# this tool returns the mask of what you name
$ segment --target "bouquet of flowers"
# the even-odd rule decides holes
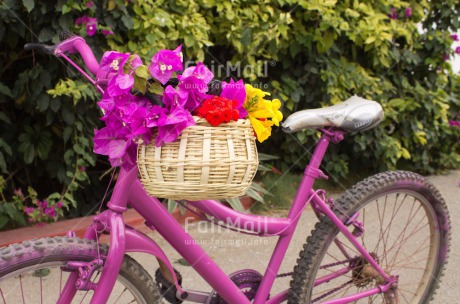
[[[201,62],[194,66],[183,69],[183,57],[180,46],[174,50],[161,50],[153,56],[149,66],[144,65],[138,55],[112,51],[106,52],[101,60],[98,75],[99,82],[103,76],[110,79],[106,86],[102,99],[98,104],[103,113],[104,128],[95,131],[94,144],[94,152],[108,156],[112,166],[135,166],[136,146],[142,144],[149,144],[155,134],[155,145],[160,146],[176,140],[184,129],[195,124],[195,120],[192,115],[198,116],[207,120],[212,127],[240,119],[249,119],[259,142],[265,141],[271,134],[272,125],[278,126],[283,117],[279,109],[281,104],[278,99],[268,100],[264,98],[270,94],[248,84],[244,84],[242,80],[226,82],[215,82],[213,73]],[[162,105],[153,104],[145,96],[146,92],[161,97]]]

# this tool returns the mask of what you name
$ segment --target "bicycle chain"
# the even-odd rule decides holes
[[[349,281],[334,289],[333,289],[330,291],[313,300],[311,303],[314,303],[325,298],[334,293],[344,288],[348,285],[352,283],[354,281],[352,280]]]

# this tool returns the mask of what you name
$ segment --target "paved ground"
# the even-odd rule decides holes
[[[226,273],[231,273],[240,269],[251,268],[263,273],[273,250],[277,238],[261,238],[243,235],[225,230],[213,229],[205,222],[190,225],[189,230],[191,234]],[[460,227],[460,204],[458,200],[460,196],[460,188],[457,184],[460,180],[460,171],[455,171],[445,175],[428,177],[439,189],[447,203],[451,215],[452,227],[452,241],[449,261],[440,287],[433,303],[454,303],[460,296],[460,289],[458,285],[456,267],[460,267],[460,242],[458,238]],[[292,271],[301,248],[314,225],[316,218],[309,208],[302,215],[299,225],[281,268],[281,272],[288,272]],[[180,258],[165,241],[160,238],[154,233],[149,235],[158,242],[172,261],[177,261],[173,264],[184,276],[183,286],[189,289],[201,290],[206,291],[211,289],[194,271],[191,267],[184,266],[177,262]],[[135,256],[152,275],[157,266],[156,260],[140,254]],[[289,287],[289,279],[276,280],[272,295]]]

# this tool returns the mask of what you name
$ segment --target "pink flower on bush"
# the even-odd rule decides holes
[[[123,67],[128,60],[130,54],[128,53],[121,53],[113,51],[109,51],[104,53],[103,57],[101,59],[99,69],[101,71],[122,73],[123,71]]]
[[[104,29],[101,31],[103,35],[107,36],[109,35],[113,35],[114,33],[112,30]]]
[[[54,218],[56,216],[55,209],[52,207],[48,208],[47,207],[44,211],[45,214],[50,217]]]
[[[405,17],[409,18],[412,14],[412,9],[409,7],[408,6],[405,10]]]
[[[59,209],[61,209],[63,206],[63,202],[59,201],[59,202],[55,204],[55,207]]]
[[[89,8],[93,7],[94,5],[93,1],[90,1],[86,3],[86,7]]]
[[[456,34],[454,34],[449,37],[455,41],[459,41],[458,35]]]
[[[455,52],[457,53],[455,54],[460,54],[460,46],[457,46]]]
[[[396,10],[393,6],[391,9],[391,14],[388,15],[390,19],[393,19],[394,20],[398,18]]]
[[[78,25],[85,25],[86,27],[86,31],[89,36],[93,36],[96,32],[97,31],[97,27],[98,19],[96,18],[89,17],[85,15],[81,17],[80,17],[75,20],[75,24]]]
[[[213,78],[213,74],[204,64],[200,62],[196,66],[187,68],[182,74],[177,76],[179,80],[178,91],[182,94],[187,94],[187,101],[183,108],[188,110],[193,111],[207,98],[208,84]]]
[[[35,208],[31,207],[28,207],[24,209],[24,212],[28,215],[29,215],[35,211]]]
[[[155,54],[152,58],[151,63],[148,68],[152,77],[154,78],[164,85],[171,77],[173,72],[182,70],[183,69],[181,49],[181,45],[174,50],[162,50]]]

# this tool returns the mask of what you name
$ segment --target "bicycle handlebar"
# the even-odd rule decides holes
[[[62,54],[66,53],[71,54],[78,52],[81,56],[85,64],[91,73],[95,75],[97,74],[99,68],[99,64],[94,55],[92,51],[83,38],[75,35],[55,45],[49,45],[37,43],[27,43],[24,47],[25,50],[37,50],[45,53],[54,55],[58,57]]]

